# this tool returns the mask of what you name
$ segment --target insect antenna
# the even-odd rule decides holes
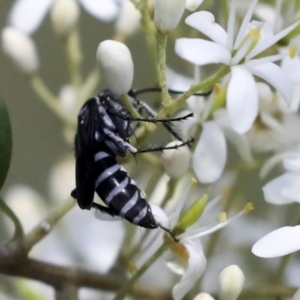
[[[146,88],[135,91],[130,91],[129,94],[131,96],[135,96],[146,93],[153,92],[160,92],[163,90],[159,87],[153,87],[149,88]],[[200,93],[195,93],[192,95],[197,96],[207,96],[211,94],[213,90],[209,90],[211,91]],[[182,94],[185,92],[176,90],[170,89],[168,89],[168,92],[171,94]]]

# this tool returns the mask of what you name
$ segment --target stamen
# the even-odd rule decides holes
[[[244,209],[245,214],[246,214],[253,210],[254,208],[253,204],[251,203],[247,203]]]
[[[225,212],[221,212],[220,214],[219,212],[218,218],[220,223],[223,223],[227,221],[227,213]]]
[[[254,28],[250,30],[249,34],[254,40],[259,41],[261,37],[260,29],[256,28]]]
[[[203,231],[198,231],[197,233],[197,230],[188,231],[182,234],[177,236],[177,239],[181,240],[184,239],[192,239],[197,238],[211,234],[215,232],[224,227],[230,223],[248,212],[253,209],[252,203],[248,203],[243,210],[231,218],[227,219],[227,216],[225,212],[222,213],[218,216],[222,215],[224,219],[224,221],[219,223],[211,228],[207,230]],[[226,215],[226,220],[225,218]]]
[[[291,45],[289,48],[289,55],[292,60],[297,54],[297,49],[296,45]]]

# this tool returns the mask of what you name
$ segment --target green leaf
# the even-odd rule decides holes
[[[4,103],[0,97],[0,191],[1,189],[7,176],[8,170],[10,165],[12,149],[12,141],[11,126],[8,112],[6,107]]]

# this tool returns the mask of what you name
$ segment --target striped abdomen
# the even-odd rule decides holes
[[[158,226],[153,216],[150,206],[142,195],[141,192],[134,181],[129,176],[125,170],[116,161],[115,157],[108,153],[102,150],[101,150],[95,154],[95,168],[96,174],[95,189],[100,198],[104,201],[113,214],[124,218],[130,222],[139,226],[147,228],[155,228]]]

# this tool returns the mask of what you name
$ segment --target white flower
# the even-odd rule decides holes
[[[110,90],[117,95],[127,94],[131,88],[133,79],[134,68],[132,59],[131,54],[127,46],[123,43],[111,40],[105,40],[99,44],[96,55],[97,59],[100,63],[104,70],[105,77],[107,78],[107,83]]]
[[[294,99],[289,111],[286,111],[286,105],[284,101],[277,101],[278,97],[275,93],[272,92],[269,86],[261,82],[256,83],[258,92],[260,105],[258,117],[257,117],[253,127],[251,129],[247,134],[248,141],[254,151],[258,152],[281,151],[295,144],[299,143],[300,137],[297,129],[300,125],[300,119],[298,114],[290,112],[295,105]],[[281,107],[284,102],[285,108]]]
[[[32,34],[40,25],[44,19],[47,13],[54,4],[55,0],[16,0],[13,5],[9,17],[9,25],[23,32],[28,34]],[[110,21],[116,18],[121,3],[117,0],[101,0],[101,5],[98,0],[78,0],[79,4],[80,2],[85,9],[85,10],[95,17],[103,21]]]
[[[197,29],[213,40],[209,41],[202,39],[193,39],[181,38],[176,41],[175,50],[178,55],[187,60],[197,65],[205,65],[215,63],[220,63],[230,66],[231,70],[227,93],[227,107],[229,118],[234,129],[239,133],[243,133],[249,130],[253,123],[258,113],[258,95],[255,83],[254,76],[260,77],[273,86],[278,90],[285,100],[290,105],[292,98],[292,84],[282,69],[272,62],[281,59],[282,55],[277,55],[254,59],[258,55],[273,45],[294,29],[299,24],[297,22],[275,35],[271,31],[270,25],[266,23],[250,22],[257,0],[253,0],[250,5],[238,33],[234,41],[235,9],[234,3],[231,7],[228,22],[228,32],[215,22],[212,14],[204,11],[195,13],[189,16],[186,20],[187,24]]]
[[[288,51],[288,55],[285,56],[282,61],[281,66],[293,84],[293,98],[290,107],[288,107],[284,101],[282,101],[281,97],[279,100],[279,104],[282,110],[286,112],[297,112],[300,102],[300,60],[297,47],[292,44],[292,45],[289,46]]]
[[[209,100],[205,101],[204,97],[198,96],[192,96],[187,101],[187,105],[190,111],[184,111],[179,115],[183,115],[192,111],[195,118],[191,118],[186,121],[179,124],[182,134],[186,139],[193,135],[197,132],[196,127],[201,125],[202,130],[197,143],[195,146],[195,150],[193,156],[193,166],[198,180],[203,183],[211,183],[216,181],[223,173],[227,157],[227,148],[224,133],[220,125],[213,121],[204,122],[208,117],[210,111],[213,98],[216,95],[212,94]],[[180,91],[185,91],[193,84],[194,80],[177,73],[169,69],[167,72],[168,86],[172,89]],[[198,74],[194,75],[198,78]],[[197,73],[196,68],[195,73]]]
[[[253,245],[252,249],[252,253],[256,255],[256,256],[268,258],[274,257],[278,257],[286,255],[300,250],[300,225],[294,227],[290,226],[283,227],[273,231],[262,238]]]
[[[11,27],[5,27],[2,31],[1,36],[2,48],[6,55],[12,59],[15,64],[19,67],[22,72],[29,74],[35,73],[38,69],[39,65],[39,61],[37,52],[36,47],[33,41],[30,37],[15,29]]]
[[[198,179],[203,183],[211,183],[217,180],[221,175],[224,169],[227,157],[227,150],[225,138],[223,133],[219,126],[213,122],[210,121],[203,124],[203,130],[194,152],[193,158],[193,162],[194,170],[196,174]]]
[[[252,209],[249,205],[245,209],[230,219],[227,218],[225,213],[220,214],[220,223],[208,229],[206,225],[205,229],[201,228],[188,229],[182,233],[176,234],[176,238],[179,242],[173,244],[168,254],[167,265],[173,272],[182,275],[181,279],[174,287],[172,291],[173,298],[176,300],[182,299],[186,293],[190,290],[203,273],[205,271],[207,262],[199,238],[210,234],[224,227],[240,216]],[[151,204],[152,211],[158,223],[171,231],[174,230],[178,230],[178,226],[182,226],[184,217],[181,216],[181,214],[185,201],[180,201],[177,205],[175,210],[169,219],[164,212],[157,206]],[[197,221],[196,219],[200,217],[206,204],[206,195],[196,201],[184,215],[189,215],[189,220],[185,218],[186,225],[192,220]],[[194,223],[193,221],[190,225]],[[210,201],[214,202],[215,200]]]
[[[285,168],[287,172],[280,176],[272,180],[266,184],[263,188],[264,197],[267,202],[277,205],[287,204],[291,203],[296,202],[300,203],[300,151],[293,152],[289,152],[281,154],[278,158],[283,158],[283,163]],[[276,159],[275,161],[272,163],[276,163]]]
[[[167,33],[172,30],[175,29],[179,22],[183,14],[185,7],[186,0],[165,0],[161,1],[157,0],[155,4],[154,19],[155,26],[156,26],[159,32],[163,33]]]

